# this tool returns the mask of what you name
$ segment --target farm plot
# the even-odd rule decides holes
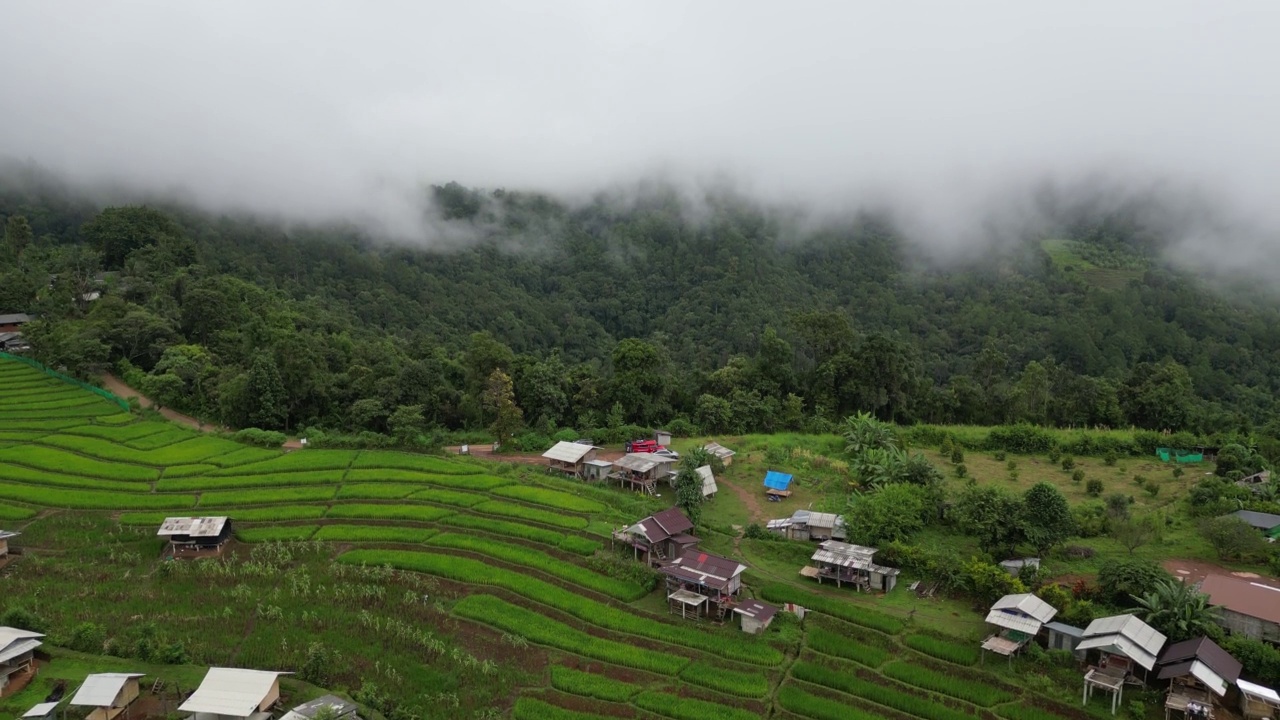
[[[641,708],[665,717],[677,720],[758,720],[759,714],[742,709],[702,700],[695,699],[657,691],[645,691],[636,696],[634,703]]]
[[[367,525],[350,525],[337,524],[321,526],[313,539],[323,541],[366,542],[425,543],[437,533],[437,530],[423,528]]]
[[[578,513],[597,513],[602,512],[606,509],[604,505],[596,501],[583,498],[564,492],[542,488],[519,485],[511,485],[494,489],[493,494],[530,503]]]
[[[458,616],[477,621],[523,637],[531,642],[606,662],[665,675],[677,674],[690,660],[676,655],[634,646],[595,637],[532,611],[506,602],[494,596],[478,594],[465,597],[454,606],[453,611]]]
[[[297,526],[275,526],[244,528],[237,529],[236,535],[245,542],[295,542],[308,540],[314,535],[319,526],[313,525],[299,525]]]
[[[144,482],[155,481],[159,476],[159,471],[153,468],[123,463],[102,461],[60,449],[35,446],[25,446],[0,450],[0,461],[22,465],[40,470],[113,480]]]
[[[36,511],[31,509],[0,503],[0,520],[17,521],[36,516]]]
[[[350,481],[419,483],[468,490],[487,491],[500,486],[511,484],[515,481],[493,476],[477,474],[456,475],[442,474],[430,474],[405,470],[379,470],[354,468],[349,470],[346,479]]]
[[[0,409],[0,422],[8,423],[16,421],[20,423],[34,419],[77,419],[73,424],[78,424],[85,419],[106,414],[113,408],[119,410],[117,406],[104,400],[87,403],[73,407],[46,409],[20,409],[10,405]]]
[[[791,667],[791,673],[795,678],[840,691],[925,720],[966,720],[973,717],[975,713],[958,710],[947,706],[916,690],[873,682],[859,677],[855,670],[843,668],[833,663],[831,667],[805,661],[799,661]]]
[[[883,670],[884,675],[904,683],[966,701],[984,707],[990,707],[1014,699],[1009,692],[970,679],[945,674],[927,668],[898,661],[887,665]]]
[[[887,650],[858,642],[846,634],[836,633],[822,627],[810,627],[806,634],[806,643],[811,649],[821,653],[854,661],[871,668],[878,667],[888,659],[890,654]]]
[[[845,703],[814,695],[804,691],[794,685],[789,684],[782,687],[777,695],[778,704],[787,711],[816,720],[882,720],[883,716],[862,711]]]
[[[551,683],[554,688],[572,694],[610,702],[626,702],[642,690],[639,686],[592,673],[584,672],[561,666],[552,666],[551,671]]]
[[[476,466],[427,456],[387,451],[366,451],[359,453],[351,467],[358,469],[368,468],[416,470],[430,474],[454,474],[458,475],[475,474],[483,474],[483,470]]]
[[[39,506],[79,509],[176,509],[195,507],[195,495],[127,493],[85,489],[75,490],[0,482],[0,499],[23,502]]]
[[[334,518],[351,518],[401,520],[424,522],[432,522],[451,515],[453,511],[425,505],[354,504],[333,504],[325,517]]]
[[[102,480],[74,475],[66,475],[38,470],[23,466],[0,463],[0,479],[36,485],[85,488],[126,492],[140,492],[149,490],[149,485],[126,481]]]
[[[763,672],[755,671],[745,672],[721,667],[702,662],[693,662],[680,673],[680,678],[690,683],[732,695],[749,698],[759,698],[767,694],[769,687],[768,680]]]
[[[358,451],[338,450],[303,450],[285,454],[273,453],[274,457],[229,469],[214,471],[211,475],[283,474],[297,471],[344,470],[348,467]]]
[[[319,471],[304,471],[266,475],[239,475],[201,476],[160,480],[156,486],[158,491],[198,491],[231,488],[253,488],[335,484],[342,480],[343,470],[321,470]]]
[[[913,649],[939,659],[955,664],[969,666],[977,664],[980,653],[979,649],[973,646],[961,644],[931,635],[918,633],[908,635],[903,639],[904,644]]]
[[[501,501],[488,501],[474,506],[475,511],[483,513],[514,518],[562,528],[579,530],[587,528],[588,522],[585,518],[569,516]]]
[[[877,611],[865,608],[837,599],[812,593],[790,586],[774,583],[763,586],[761,596],[766,600],[777,603],[795,603],[849,622],[892,635],[901,632],[905,626],[901,620]]]
[[[221,509],[209,509],[201,508],[202,513],[212,516],[234,516],[235,521],[250,522],[280,522],[294,520],[317,519],[324,516],[327,507],[320,505],[292,505],[261,508]],[[171,513],[151,512],[126,512],[121,515],[119,521],[123,525],[159,526]]]
[[[532,541],[557,547],[563,550],[581,555],[591,555],[602,547],[600,542],[577,536],[564,534],[560,532],[518,523],[459,514],[442,519],[442,524]]]
[[[62,430],[64,434],[94,437],[121,443],[135,440],[168,431],[173,427],[165,423],[143,421],[120,425],[80,425]]]
[[[616,716],[607,716],[566,709],[535,698],[524,696],[517,699],[512,714],[513,720],[616,720]]]
[[[331,500],[337,488],[331,486],[311,487],[300,487],[239,490],[224,490],[201,493],[200,506],[241,505],[263,505],[279,503],[314,502]]]
[[[388,483],[348,483],[338,489],[337,499],[404,499],[421,489],[420,486]]]
[[[124,443],[128,446],[140,450],[154,450],[193,438],[201,437],[198,433],[184,428],[169,427],[169,429],[131,439]]]

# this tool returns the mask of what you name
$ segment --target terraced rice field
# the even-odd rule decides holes
[[[662,507],[657,501],[612,489],[589,488],[530,470],[388,451],[260,449],[124,413],[114,404],[16,363],[0,361],[0,528],[25,530],[39,553],[85,522],[157,553],[152,530],[168,515],[229,515],[247,562],[167,568],[166,573],[208,573],[226,587],[211,606],[188,600],[160,620],[199,657],[226,661],[226,643],[243,665],[301,663],[307,638],[328,632],[362,637],[349,652],[376,649],[356,665],[392,693],[420,693],[417,706],[428,717],[481,717],[454,710],[479,697],[505,703],[513,718],[671,718],[675,720],[779,718],[915,718],[943,720],[977,717],[1090,717],[976,667],[973,640],[927,634],[866,600],[777,579],[748,591],[768,601],[799,603],[812,611],[804,624],[783,615],[764,636],[747,636],[733,627],[690,623],[659,612],[663,599],[630,575],[609,571],[608,544],[606,529]],[[139,578],[154,576],[158,558],[98,550],[105,586],[121,561]],[[401,661],[470,668],[466,686],[445,683],[443,671],[385,670],[379,653],[401,653]],[[48,564],[21,562],[11,577],[12,597],[50,597],[44,575],[22,576],[26,565],[50,574]],[[441,644],[447,627],[452,642],[496,649],[488,657],[513,664],[509,674],[487,675],[486,661]],[[143,601],[121,594],[119,615],[106,597],[89,608],[106,624],[124,623]],[[86,608],[67,602],[44,606],[54,623],[82,621]],[[245,595],[264,567],[273,572],[261,597]],[[313,596],[310,584],[322,573],[340,580]],[[272,604],[303,597],[296,618]],[[245,628],[235,602],[258,619]],[[113,580],[123,589],[136,580],[120,577]],[[296,559],[318,553],[309,566]],[[364,676],[342,680],[355,687]],[[294,546],[303,550],[257,550]]]

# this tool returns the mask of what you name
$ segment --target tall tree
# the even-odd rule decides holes
[[[696,527],[700,522],[704,497],[702,491],[702,479],[692,467],[682,466],[678,471],[674,481],[676,497],[676,504]]]
[[[246,378],[245,392],[250,401],[247,420],[251,426],[267,429],[275,429],[284,425],[287,417],[286,407],[287,393],[275,364],[271,357],[265,353],[259,353],[254,358]]]
[[[1039,482],[1028,489],[1023,500],[1024,513],[1023,517],[1024,531],[1028,539],[1042,556],[1050,549],[1075,533],[1075,524],[1068,501],[1057,487],[1047,482]]]
[[[109,268],[121,268],[130,253],[139,248],[159,242],[162,237],[179,237],[183,231],[167,214],[146,206],[108,207],[81,228],[81,233],[102,255],[104,264]]]
[[[495,369],[491,372],[485,387],[483,399],[484,409],[493,419],[489,427],[490,431],[500,444],[505,444],[523,425],[524,421],[522,411],[515,403],[511,377],[500,369]]]
[[[30,225],[26,217],[21,215],[11,215],[6,222],[4,239],[6,247],[15,259],[20,259],[24,251],[31,243],[33,235]]]

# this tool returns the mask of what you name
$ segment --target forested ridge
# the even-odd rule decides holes
[[[1121,214],[1070,217],[1049,235],[1029,233],[1022,244],[975,250],[964,262],[928,263],[882,219],[866,216],[800,232],[780,215],[735,197],[712,198],[695,217],[674,192],[659,192],[621,204],[602,199],[574,207],[540,195],[437,186],[433,199],[454,239],[444,247],[416,247],[373,239],[357,228],[328,225],[299,228],[172,205],[99,207],[59,185],[28,180],[0,185],[0,212],[6,227],[0,282],[0,312],[31,312],[40,318],[24,328],[37,360],[88,377],[114,367],[167,405],[239,427],[413,434],[430,428],[540,431],[680,423],[709,432],[825,428],[857,410],[899,422],[995,424],[1024,421],[1061,426],[1123,426],[1203,432],[1261,429],[1276,418],[1280,316],[1273,304],[1224,298],[1161,261],[1160,240]]]

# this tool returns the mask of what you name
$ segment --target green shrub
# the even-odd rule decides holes
[[[1119,457],[1118,453],[1113,450],[1108,450],[1104,457],[1104,464],[1107,466],[1115,466],[1118,461]]]
[[[1069,471],[1075,469],[1075,461],[1073,457],[1069,455],[1067,455],[1061,458],[1061,466],[1063,470]]]
[[[904,637],[904,644],[911,648],[923,653],[942,660],[960,665],[971,666],[977,663],[979,659],[979,649],[974,645],[949,641],[930,635],[916,633]]]
[[[950,457],[950,461],[954,464],[960,464],[964,463],[965,459],[964,453],[962,449],[956,446],[952,451]]]
[[[626,702],[640,690],[639,686],[629,683],[623,682],[601,675],[576,670],[561,666],[552,666],[551,671],[551,683],[554,688],[571,694],[594,698],[610,702]]]
[[[518,635],[534,643],[603,661],[669,676],[678,673],[690,661],[682,657],[593,636],[519,606],[513,605],[493,596],[478,594],[465,597],[454,606],[453,611],[458,616],[488,624],[506,632]]]
[[[887,665],[883,670],[884,675],[909,685],[936,692],[970,702],[983,707],[990,707],[1013,699],[1013,695],[1007,691],[967,678],[941,673],[928,668],[900,661]]]
[[[1085,480],[1086,475],[1084,469],[1076,469],[1072,474],[1072,481],[1078,484]]]
[[[1093,497],[1099,497],[1105,488],[1103,483],[1100,479],[1094,478],[1088,480],[1086,484],[1086,492]]]
[[[234,433],[233,439],[239,442],[251,445],[268,448],[280,448],[288,438],[284,433],[253,428],[245,428]]]
[[[765,696],[769,689],[768,680],[762,671],[746,672],[728,669],[702,662],[693,662],[679,676],[687,682],[729,694],[749,698],[759,698]]]
[[[1062,459],[1062,451],[1056,444],[1049,448],[1047,455],[1049,461],[1056,464]]]
[[[1025,423],[1009,426],[1000,426],[991,428],[984,444],[986,450],[1002,450],[1019,454],[1031,454],[1047,451],[1056,446],[1056,441],[1050,432],[1042,428]]]
[[[958,478],[962,478],[966,477],[967,473],[967,468],[965,464],[961,463],[954,466],[954,473]]]

